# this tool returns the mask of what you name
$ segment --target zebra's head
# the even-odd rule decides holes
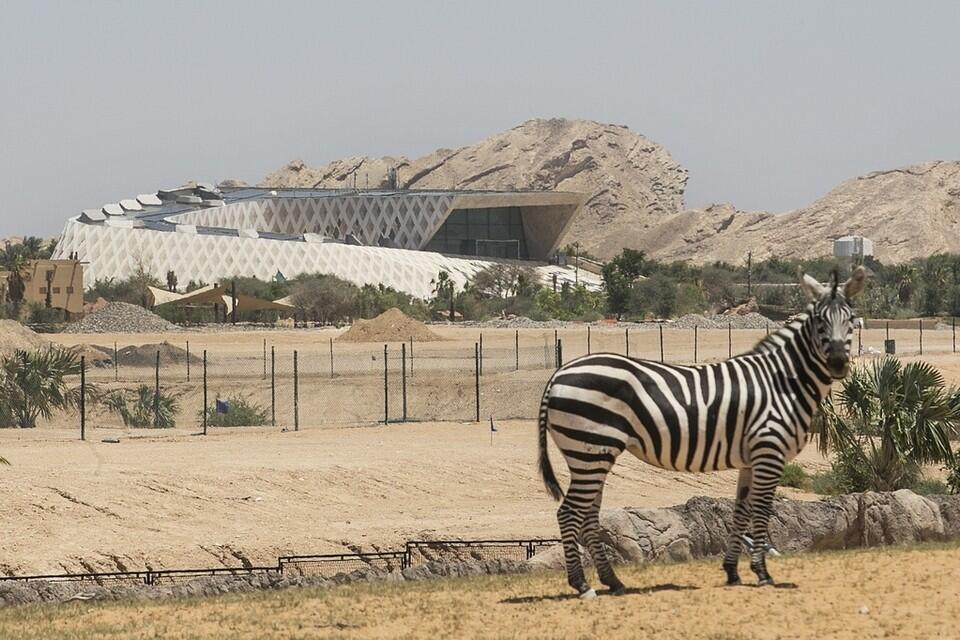
[[[809,311],[813,324],[815,347],[814,351],[834,379],[844,378],[849,371],[851,342],[853,331],[854,312],[849,302],[863,290],[866,271],[859,265],[845,283],[840,284],[838,271],[834,269],[831,283],[825,286],[809,275],[800,272],[800,286],[811,303]]]

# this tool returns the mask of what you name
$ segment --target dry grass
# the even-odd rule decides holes
[[[631,587],[629,595],[581,602],[570,596],[562,575],[556,572],[402,584],[364,584],[325,590],[297,589],[204,599],[158,602],[49,605],[0,609],[0,637],[37,638],[337,638],[554,638],[643,637],[725,640],[756,638],[859,638],[957,638],[956,620],[960,619],[960,587],[955,579],[960,569],[960,548],[957,544],[835,553],[802,554],[771,561],[774,575],[797,582],[796,588],[726,588],[716,559],[685,564],[623,567],[620,574]]]

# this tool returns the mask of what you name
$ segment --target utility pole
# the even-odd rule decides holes
[[[574,246],[575,246],[575,285],[579,285],[579,246],[581,245],[577,241]]]
[[[748,298],[752,297],[752,252],[748,252],[747,265],[747,288]]]

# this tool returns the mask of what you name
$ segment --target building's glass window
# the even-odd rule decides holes
[[[66,293],[69,294],[73,294],[74,292],[74,287],[70,286],[68,286],[66,290]]]
[[[519,207],[499,207],[495,208],[454,210],[449,217],[426,246],[425,250],[451,254],[516,259],[529,259],[522,223],[522,215]]]
[[[39,293],[42,294],[46,294],[47,292],[47,288],[45,287],[40,287],[39,289]]]
[[[53,294],[60,294],[61,290],[61,288],[59,287],[53,287]]]

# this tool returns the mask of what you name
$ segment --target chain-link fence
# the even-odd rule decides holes
[[[89,388],[81,422],[100,428],[176,426],[203,430],[218,426],[272,426],[292,430],[329,425],[385,423],[412,421],[466,421],[535,418],[545,383],[560,364],[590,353],[609,352],[671,363],[699,363],[719,360],[749,349],[776,327],[759,329],[699,328],[685,329],[654,325],[626,328],[583,325],[541,330],[483,330],[466,339],[422,342],[412,340],[388,344],[340,343],[332,339],[295,344],[261,339],[226,350],[201,334],[175,343],[140,346],[84,346],[85,383]],[[917,322],[912,328],[901,324],[893,326],[872,323],[875,328],[855,330],[853,353],[865,356],[887,353],[910,356],[956,353],[956,332],[954,326]]]

